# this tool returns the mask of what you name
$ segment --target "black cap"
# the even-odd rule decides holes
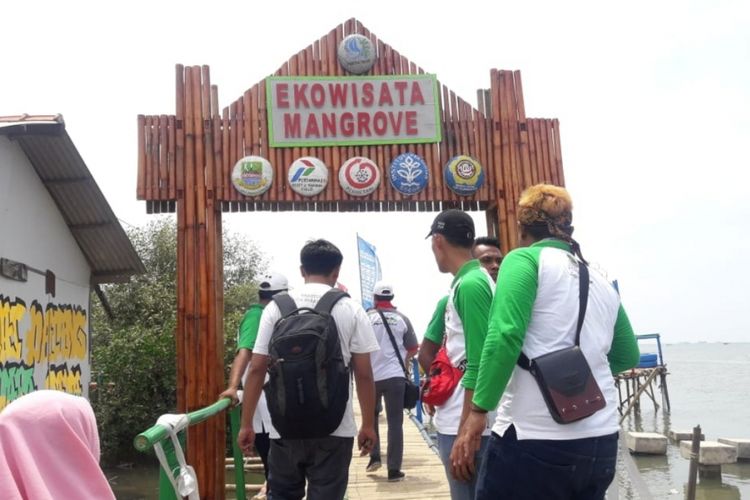
[[[475,235],[474,223],[472,218],[464,211],[455,209],[450,209],[442,212],[437,215],[432,224],[431,229],[427,236],[428,238],[434,234],[442,234],[448,237],[452,240],[458,243],[469,243],[473,242]]]

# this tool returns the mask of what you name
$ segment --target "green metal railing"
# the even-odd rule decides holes
[[[161,443],[167,458],[171,474],[179,466],[169,434],[169,430],[161,424],[157,424],[134,437],[134,447],[141,452],[146,452],[152,449],[156,443]],[[229,410],[232,441],[232,451],[235,475],[236,496],[237,500],[246,500],[243,455],[237,443],[237,437],[240,425],[241,406],[235,406]],[[231,399],[223,398],[209,406],[187,414],[188,422],[188,427],[220,415],[231,406]],[[166,471],[160,465],[159,500],[177,500],[176,495]],[[185,446],[184,431],[179,431],[178,436],[181,446]]]

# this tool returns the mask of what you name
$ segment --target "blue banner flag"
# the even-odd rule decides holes
[[[362,304],[365,309],[374,307],[373,296],[373,292],[375,283],[382,278],[380,263],[376,253],[376,247],[357,235],[358,252],[359,260],[360,286],[362,298]]]

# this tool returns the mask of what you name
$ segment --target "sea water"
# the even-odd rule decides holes
[[[623,429],[668,434],[670,430],[690,431],[699,424],[706,439],[714,441],[720,438],[739,438],[750,439],[750,343],[691,343],[662,345],[663,357],[668,370],[666,381],[672,412],[665,413],[659,389],[655,391],[656,401],[660,406],[657,411],[649,397],[641,396],[641,416],[629,416],[623,423]],[[636,464],[653,498],[658,499],[684,499],[688,479],[689,461],[680,455],[678,445],[670,441],[666,456],[634,456]],[[697,499],[723,500],[750,499],[750,461],[722,466],[722,480],[699,480],[696,495]],[[620,475],[621,498],[633,499],[638,498],[637,494]],[[655,344],[642,342],[641,352],[657,352]]]

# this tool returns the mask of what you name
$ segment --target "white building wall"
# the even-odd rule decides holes
[[[20,262],[44,272],[51,269],[56,278],[55,296],[45,293],[45,277],[29,270],[27,282],[18,282],[0,275],[0,410],[17,397],[36,389],[50,388],[87,396],[90,379],[89,346],[89,324],[90,268],[57,207],[18,144],[0,135],[0,257]]]

